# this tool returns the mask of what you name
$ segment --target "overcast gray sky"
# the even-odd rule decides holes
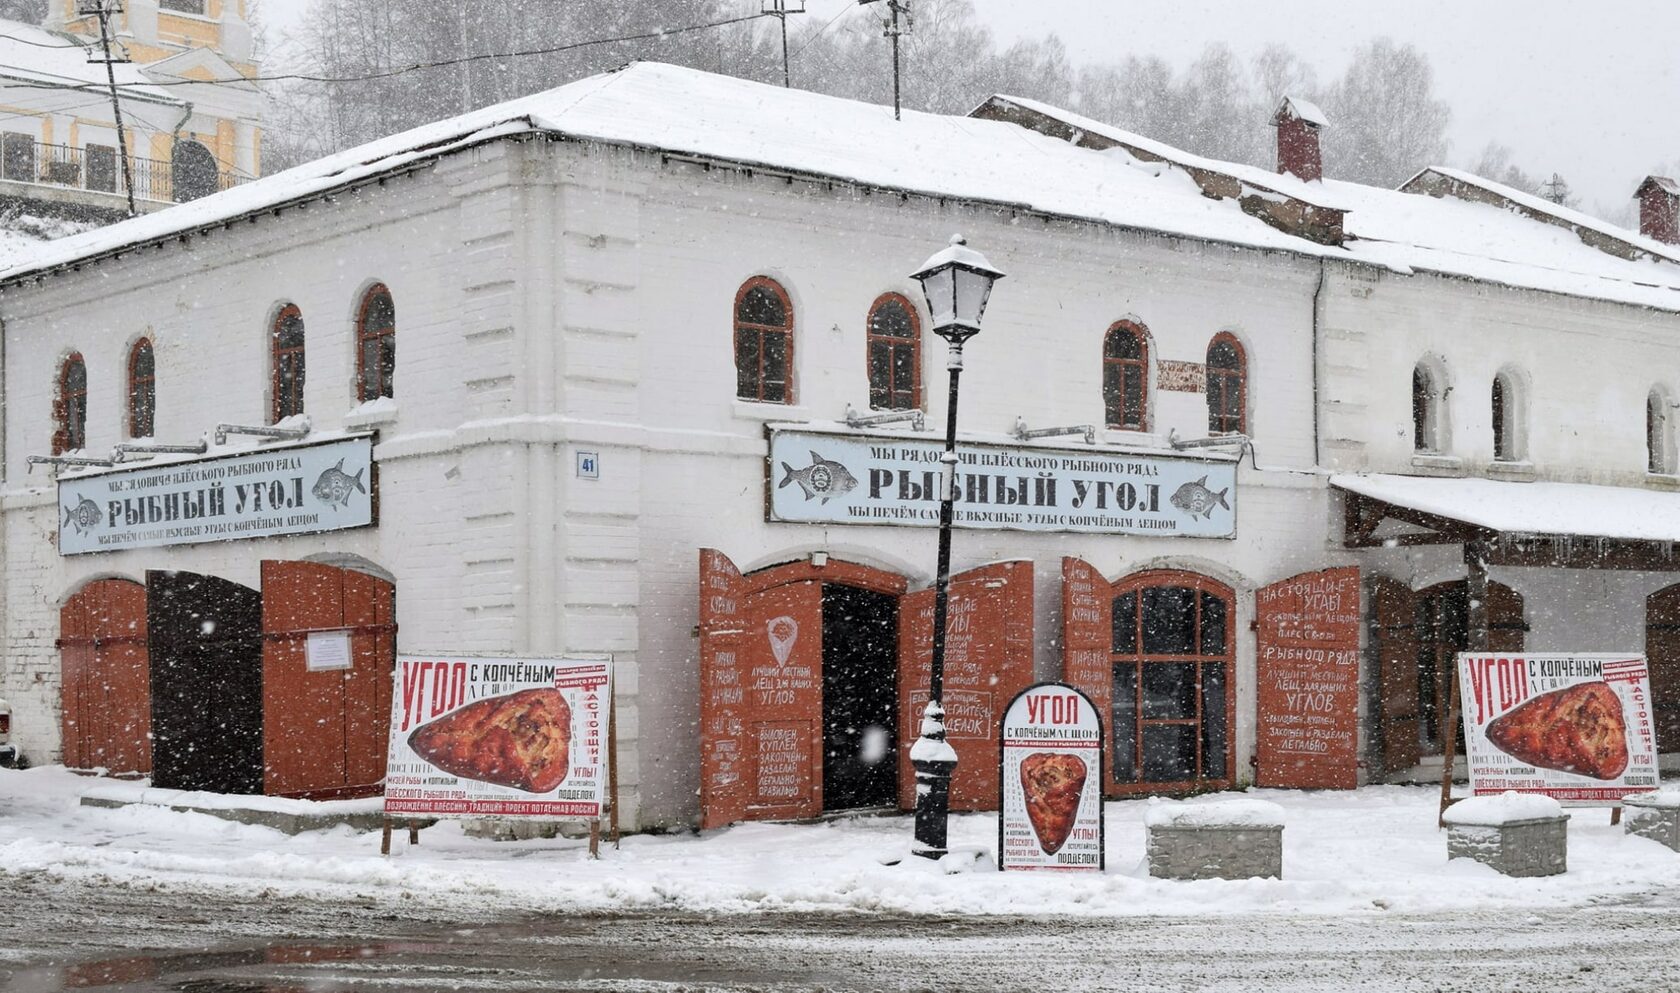
[[[1272,42],[1286,43],[1317,66],[1321,80],[1339,76],[1355,46],[1379,34],[1414,44],[1428,54],[1436,72],[1437,91],[1453,108],[1451,164],[1469,165],[1490,139],[1511,146],[1515,163],[1530,173],[1562,173],[1590,211],[1606,212],[1624,209],[1638,180],[1658,165],[1680,161],[1680,2],[1668,0],[1169,0],[975,0],[979,15],[1005,41],[1053,32],[1062,36],[1076,62],[1122,59],[1129,54],[1155,54],[1182,68],[1210,42],[1224,42],[1246,58]],[[299,22],[308,0],[263,0],[274,41]],[[825,21],[844,8],[855,8],[854,0],[811,0],[809,17]],[[868,17],[870,12],[853,9],[846,17]]]

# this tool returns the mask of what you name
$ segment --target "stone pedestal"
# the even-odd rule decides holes
[[[1254,800],[1232,800],[1202,803],[1162,803],[1151,809],[1145,819],[1147,835],[1147,855],[1151,877],[1174,879],[1234,879],[1282,876],[1282,809],[1275,804]]]
[[[1680,852],[1680,788],[1627,796],[1624,800],[1623,821],[1626,832],[1655,840],[1676,852]]]
[[[1449,858],[1469,858],[1490,866],[1500,873],[1515,877],[1536,877],[1565,873],[1567,866],[1567,823],[1569,818],[1558,803],[1548,797],[1507,793],[1501,796],[1478,797],[1460,802],[1449,808],[1446,814]]]

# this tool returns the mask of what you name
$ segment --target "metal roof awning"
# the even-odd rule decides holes
[[[1607,568],[1664,571],[1680,570],[1674,544],[1680,541],[1680,492],[1557,482],[1510,482],[1486,479],[1341,474],[1330,477],[1331,486],[1346,493],[1344,543],[1348,548],[1362,548],[1475,543],[1485,546],[1489,564],[1578,568]]]

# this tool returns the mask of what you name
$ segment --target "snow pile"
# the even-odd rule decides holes
[[[282,814],[312,816],[347,814],[382,813],[383,798],[324,801],[312,801],[281,797],[255,796],[241,796],[193,791],[162,789],[151,787],[142,782],[112,782],[99,780],[97,785],[80,792],[86,799],[174,808],[192,808],[202,810],[232,810],[243,809]]]
[[[863,817],[812,824],[745,824],[697,835],[632,836],[591,862],[585,841],[561,839],[500,843],[467,837],[457,821],[425,829],[416,848],[399,832],[390,858],[378,855],[379,835],[340,827],[292,836],[203,814],[149,806],[108,809],[79,806],[79,794],[102,784],[52,767],[19,772],[0,769],[0,890],[8,873],[34,873],[138,888],[225,894],[272,893],[274,898],[381,902],[416,901],[470,914],[474,908],[564,913],[648,910],[735,913],[788,911],[1108,917],[1133,915],[1429,913],[1440,910],[1523,910],[1614,903],[1680,887],[1680,860],[1609,823],[1608,811],[1578,811],[1571,825],[1569,873],[1554,877],[1515,879],[1463,860],[1449,864],[1437,820],[1438,789],[1378,786],[1351,792],[1259,791],[1210,799],[1265,799],[1284,809],[1289,825],[1282,838],[1289,878],[1182,882],[1149,878],[1145,855],[1147,800],[1105,803],[1107,872],[1069,874],[973,872],[956,875],[885,866],[881,859],[907,854],[912,834],[911,816]],[[949,837],[954,848],[994,850],[998,838],[995,814],[952,816]]]
[[[1636,804],[1640,806],[1666,810],[1680,809],[1680,787],[1669,787],[1662,789],[1628,796],[1624,800],[1631,805]]]
[[[1285,810],[1279,804],[1264,800],[1239,798],[1235,799],[1198,800],[1180,802],[1152,800],[1144,817],[1145,826],[1151,828],[1243,828],[1282,828],[1285,822]]]
[[[1503,794],[1473,797],[1456,802],[1445,811],[1444,820],[1447,825],[1494,827],[1526,821],[1565,817],[1562,806],[1558,801],[1548,796],[1537,794],[1523,794],[1507,790]]]
[[[0,215],[0,270],[28,264],[43,251],[46,242],[86,232],[97,225],[58,218],[42,217],[25,213],[10,212]]]

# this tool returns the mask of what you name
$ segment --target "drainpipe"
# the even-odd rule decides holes
[[[1318,278],[1312,300],[1312,387],[1314,468],[1322,470],[1321,433],[1322,410],[1320,405],[1321,389],[1320,349],[1321,297],[1326,280],[1326,260],[1320,256]]]

